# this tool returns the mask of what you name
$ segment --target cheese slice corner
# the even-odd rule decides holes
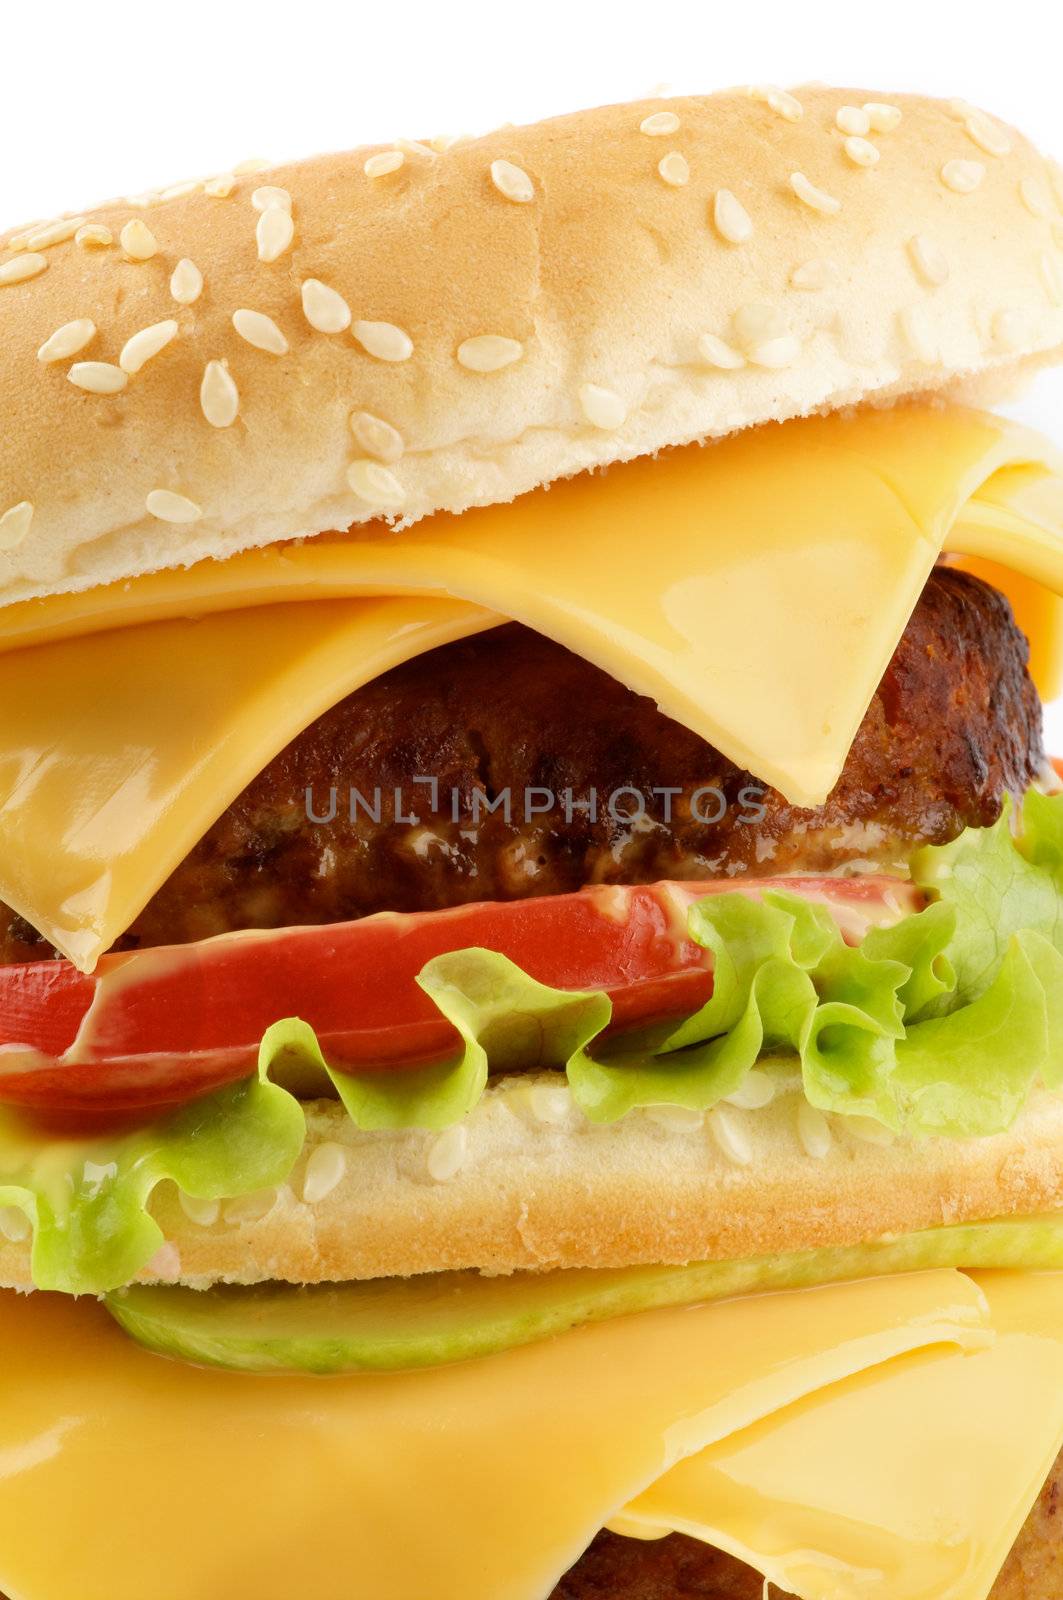
[[[848,1600],[985,1600],[1063,1443],[1063,1274],[1001,1273],[975,1274],[986,1291],[997,1339],[989,1348],[960,1357],[943,1350],[911,1352],[876,1370],[864,1372],[763,1419],[751,1428],[681,1461],[626,1508],[615,1529],[646,1538],[675,1530],[714,1544],[756,1568],[783,1591],[810,1600]]]

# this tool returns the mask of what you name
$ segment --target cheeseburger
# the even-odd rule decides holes
[[[1063,653],[1063,462],[1048,441],[984,409],[1063,351],[1063,171],[970,104],[814,86],[618,105],[464,141],[406,141],[264,170],[262,162],[18,229],[0,247],[4,416],[0,472],[0,1590],[8,1600],[777,1600],[1059,1600],[1063,1575],[1063,787],[1041,743],[1041,700],[1058,694]]]

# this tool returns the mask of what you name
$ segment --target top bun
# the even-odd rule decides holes
[[[89,586],[387,515],[405,524],[432,512],[506,500],[563,475],[765,422],[872,400],[966,390],[1058,354],[1063,338],[1063,175],[1018,134],[964,103],[819,87],[797,91],[757,90],[608,107],[435,148],[408,142],[183,185],[8,236],[0,258],[0,339],[5,417],[0,446],[0,604]]]

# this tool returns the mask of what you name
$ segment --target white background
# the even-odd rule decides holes
[[[74,6],[67,0],[21,0],[4,8],[0,94],[0,227],[223,169],[252,154],[281,159],[373,141],[479,131],[583,106],[659,93],[702,91],[753,81],[795,84],[812,79],[884,91],[908,89],[969,99],[1020,125],[1044,149],[1063,157],[1063,83],[1057,6],[1050,0],[1006,0],[998,5],[950,0],[689,0],[686,4],[483,0],[380,0],[328,6],[317,0],[170,0],[102,0]],[[1041,379],[1020,413],[1063,441],[1063,374]],[[1063,708],[1050,717],[1053,747],[1063,752]]]

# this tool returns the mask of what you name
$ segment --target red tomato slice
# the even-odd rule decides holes
[[[82,975],[67,961],[0,967],[0,1101],[48,1111],[123,1111],[179,1104],[251,1073],[264,1030],[280,1018],[298,1015],[313,1027],[332,1066],[392,1071],[445,1058],[456,1050],[457,1034],[414,980],[427,961],[442,952],[477,946],[499,951],[543,983],[562,989],[605,989],[614,1003],[612,1031],[692,1012],[711,994],[711,957],[686,937],[686,910],[699,896],[736,890],[757,897],[768,888],[788,889],[827,905],[846,938],[857,943],[869,925],[895,920],[921,904],[918,891],[898,878],[780,878],[737,886],[729,880],[589,888],[569,895],[512,902],[491,902],[420,914],[385,913],[341,925],[241,932],[197,943],[104,957],[94,975]]]

